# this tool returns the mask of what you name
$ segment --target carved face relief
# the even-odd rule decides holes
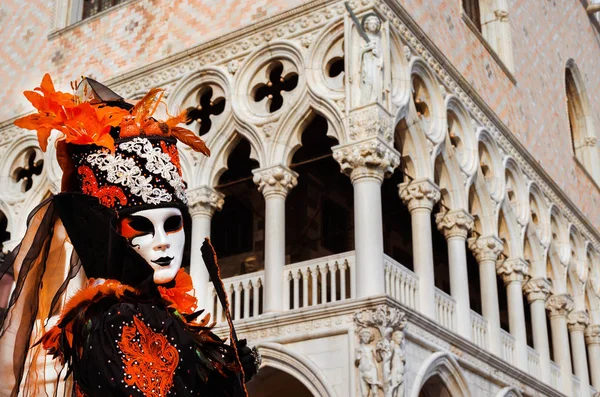
[[[181,266],[185,243],[185,232],[183,226],[183,217],[180,209],[171,207],[138,211],[127,216],[120,221],[120,232],[129,242],[134,250],[143,258],[154,271],[153,281],[157,284],[164,284],[174,279]]]
[[[381,27],[381,23],[380,19],[376,16],[374,15],[370,15],[372,16],[368,16],[364,22],[364,27],[367,32],[377,34],[379,31]]]

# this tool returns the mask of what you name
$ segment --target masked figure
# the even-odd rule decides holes
[[[45,151],[50,131],[57,130],[63,133],[56,146],[58,160],[63,170],[62,192],[45,201],[32,212],[24,239],[5,261],[0,275],[12,266],[17,280],[6,318],[0,329],[0,350],[11,349],[13,353],[5,364],[13,367],[2,368],[0,395],[40,395],[36,380],[38,357],[29,352],[31,347],[42,348],[67,369],[62,375],[72,379],[72,396],[245,396],[244,383],[257,372],[257,356],[244,342],[227,344],[210,331],[209,316],[202,316],[196,305],[191,278],[182,268],[190,265],[191,223],[176,143],[181,142],[206,155],[210,153],[199,136],[176,125],[187,120],[185,113],[162,122],[151,117],[161,100],[163,90],[153,89],[134,106],[92,79],[83,79],[74,95],[56,92],[47,74],[40,87],[25,94],[39,112],[17,120],[16,126],[37,130],[41,148]],[[45,319],[56,314],[69,281],[83,271],[89,280],[86,287],[73,295],[64,305],[55,325],[44,330]],[[73,246],[70,263],[60,282],[56,281],[66,254],[67,241]]]

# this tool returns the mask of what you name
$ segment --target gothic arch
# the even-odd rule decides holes
[[[482,236],[495,236],[497,233],[497,223],[495,214],[496,210],[496,207],[489,193],[487,185],[482,174],[481,169],[478,169],[477,173],[468,187],[468,211],[474,218],[474,231]]]
[[[425,103],[426,103],[429,116],[424,113],[424,117],[427,121],[425,131],[426,136],[435,144],[442,143],[445,135],[444,128],[446,124],[445,106],[442,95],[439,90],[439,83],[435,75],[431,70],[427,63],[419,57],[414,57],[409,65],[410,73],[411,89],[413,95],[422,96]]]
[[[525,178],[519,166],[513,157],[507,157],[504,162],[505,170],[504,174],[505,178],[504,184],[506,191],[505,200],[507,200],[514,213],[516,219],[520,225],[525,225],[529,220],[529,201],[527,195],[527,188]]]
[[[498,204],[503,200],[505,192],[504,185],[505,178],[504,171],[504,167],[498,146],[493,136],[485,128],[480,128],[477,133],[478,151],[478,156],[481,173],[478,177],[482,177],[486,184],[491,198]]]
[[[526,228],[524,242],[524,259],[529,261],[530,267],[529,273],[532,278],[545,277],[547,260],[546,251],[540,242],[534,227],[530,223]]]
[[[523,236],[521,229],[513,212],[507,201],[504,201],[501,206],[498,217],[498,236],[504,243],[504,252],[508,258],[512,259],[515,258],[521,258],[523,255]]]
[[[297,379],[310,390],[313,395],[323,397],[336,397],[337,395],[321,370],[312,361],[289,348],[277,343],[268,342],[264,342],[256,345],[256,346],[262,357],[262,363],[261,367],[268,366],[285,372]]]
[[[448,152],[452,150],[448,145],[447,141],[440,153],[435,160],[434,169],[434,180],[441,190],[443,203],[452,210],[461,209],[467,209],[467,199],[465,195],[464,185],[461,171],[454,155]]]
[[[440,377],[446,387],[450,392],[451,396],[456,397],[470,397],[471,395],[467,382],[460,367],[456,361],[449,353],[441,352],[435,352],[421,366],[416,377],[411,390],[410,397],[418,397],[421,390],[427,380],[436,375]]]
[[[307,83],[317,96],[333,99],[345,100],[345,91],[346,69],[334,77],[329,76],[328,73],[333,61],[340,60],[345,64],[347,61],[346,53],[344,50],[344,24],[343,20],[336,19],[321,30],[317,39],[310,45],[311,47],[307,63],[308,67],[304,70],[307,75]]]
[[[477,150],[472,121],[465,107],[459,99],[451,94],[446,96],[446,121],[449,140],[453,149],[453,156],[464,173],[469,176],[473,176],[477,171]]]
[[[288,114],[283,117],[272,139],[273,144],[270,149],[267,159],[269,165],[280,164],[290,164],[293,154],[301,146],[301,137],[305,127],[317,113],[327,119],[328,127],[327,136],[337,139],[339,145],[347,142],[349,138],[345,134],[344,122],[339,111],[328,101],[316,98],[309,88],[307,93],[299,103],[295,104]]]
[[[168,108],[171,114],[177,114],[182,110],[192,106],[197,106],[198,97],[202,92],[203,88],[210,88],[213,92],[213,97],[222,96],[225,100],[225,106],[222,112],[218,116],[212,115],[211,118],[213,124],[207,134],[202,136],[204,140],[209,140],[222,130],[232,112],[232,102],[234,98],[231,93],[232,80],[224,71],[216,67],[204,67],[187,75],[181,79],[170,94],[167,101]],[[190,124],[189,128],[195,132],[199,129],[198,123],[194,121]]]
[[[550,225],[550,214],[549,209],[544,199],[544,196],[538,185],[534,182],[530,182],[528,187],[529,195],[529,200],[530,222],[535,227],[535,231],[538,237],[540,242],[544,247],[548,247],[552,239],[552,235]]]

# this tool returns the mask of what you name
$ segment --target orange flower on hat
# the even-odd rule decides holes
[[[61,131],[68,143],[87,145],[94,144],[114,150],[114,141],[110,134],[110,127],[119,125],[121,120],[130,113],[122,108],[99,105],[92,105],[87,102],[79,103],[74,95],[55,90],[51,77],[47,73],[43,78],[40,86],[33,91],[25,91],[24,95],[39,112],[18,119],[13,123],[19,127],[37,131],[38,139],[42,151],[46,150],[51,131],[55,129]]]

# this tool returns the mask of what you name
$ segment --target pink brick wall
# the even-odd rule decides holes
[[[600,191],[574,161],[565,102],[564,72],[567,60],[573,58],[583,77],[596,126],[600,130],[600,118],[597,111],[600,107],[600,44],[598,32],[592,24],[579,0],[509,0],[509,8],[515,66],[514,75],[518,83],[513,84],[462,19],[460,0],[438,0],[433,7],[431,0],[402,0],[402,4],[440,49],[509,127],[527,149],[589,218],[596,227],[600,227]],[[301,0],[137,0],[116,9],[104,16],[84,23],[48,40],[54,5],[49,1],[24,2],[16,0],[7,0],[0,3],[0,83],[3,88],[0,92],[0,122],[30,110],[20,93],[38,84],[44,72],[49,71],[63,90],[80,72],[103,80],[145,65],[305,3]]]

